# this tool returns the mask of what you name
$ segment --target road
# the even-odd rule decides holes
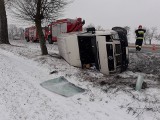
[[[146,45],[142,46],[142,48],[140,52],[141,53],[160,53],[160,46],[149,45]],[[132,53],[136,52],[135,46],[133,45],[129,45],[129,51]]]

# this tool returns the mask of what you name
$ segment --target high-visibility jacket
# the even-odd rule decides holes
[[[144,29],[138,29],[135,31],[137,39],[144,39],[144,33],[147,31]]]

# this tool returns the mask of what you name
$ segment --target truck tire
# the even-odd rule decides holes
[[[27,43],[28,42],[30,41],[29,38],[25,38]]]
[[[39,43],[40,42],[38,38],[37,40],[36,38],[35,43]]]

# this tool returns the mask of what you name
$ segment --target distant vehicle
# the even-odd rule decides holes
[[[38,42],[39,41],[38,34],[36,28],[36,26],[30,26],[32,27],[25,28],[25,39],[28,43],[30,41],[34,42]],[[47,27],[43,27],[42,29],[45,37],[45,39],[47,39],[46,36],[47,32],[46,34],[47,30]]]
[[[85,21],[80,18],[76,18],[78,19],[63,19],[55,21],[51,23],[46,27],[43,28],[43,32],[45,37],[45,40],[49,40],[48,41],[51,45],[52,43],[57,41],[57,37],[62,33],[66,33],[78,31],[82,31],[82,27],[85,23]],[[31,26],[33,27],[29,27],[25,29],[25,38],[27,42],[31,41],[34,42],[39,41],[38,34],[35,26]]]

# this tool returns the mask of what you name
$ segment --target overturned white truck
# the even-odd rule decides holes
[[[128,52],[128,48],[127,31],[123,28],[119,27],[115,27],[111,29],[113,30],[97,31],[96,32],[95,28],[89,28],[88,27],[87,32],[77,32],[62,34],[62,35],[58,37],[58,45],[59,53],[70,65],[83,68],[93,66],[102,73],[106,75],[108,75],[111,73],[119,71],[120,72],[124,71],[127,69],[129,61]]]

